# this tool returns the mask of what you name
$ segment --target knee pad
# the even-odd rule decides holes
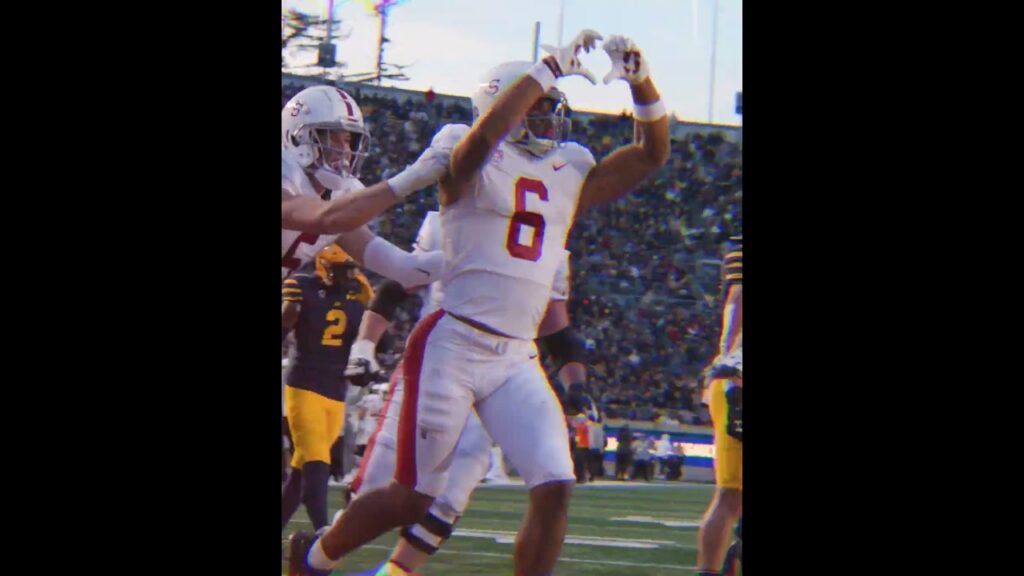
[[[434,554],[451,535],[459,517],[454,517],[450,523],[437,516],[431,510],[419,523],[404,527],[401,532],[401,537],[408,541],[414,548],[430,555]]]

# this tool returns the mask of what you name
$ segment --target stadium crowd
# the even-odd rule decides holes
[[[672,140],[672,157],[652,180],[622,200],[584,213],[569,236],[572,274],[571,318],[576,329],[587,343],[590,393],[608,417],[664,423],[706,424],[708,412],[700,406],[700,372],[716,354],[721,322],[720,267],[728,237],[742,234],[742,162],[740,145],[716,131],[692,132]],[[414,161],[442,125],[454,122],[471,123],[468,97],[463,104],[421,97],[403,99],[366,94],[350,89],[361,108],[372,137],[371,151],[362,169],[361,180],[368,185],[390,177]],[[576,114],[569,137],[587,146],[598,160],[632,137],[632,118],[627,115]],[[376,220],[372,226],[377,233],[401,247],[411,247],[425,212],[437,209],[437,188],[417,193]],[[407,302],[381,347],[382,367],[394,367],[416,316],[419,302]],[[282,104],[303,87],[285,84],[282,91]]]

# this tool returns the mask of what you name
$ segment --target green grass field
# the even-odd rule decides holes
[[[624,576],[687,575],[695,573],[697,525],[711,497],[713,487],[709,485],[674,482],[631,483],[601,482],[576,487],[571,506],[568,533],[555,573],[560,576]],[[512,575],[512,543],[526,505],[527,492],[523,486],[482,486],[477,490],[467,513],[459,523],[455,534],[446,544],[419,572],[428,576]],[[348,557],[335,575],[364,570],[386,559],[398,536],[396,531],[379,538]],[[284,540],[294,530],[311,528],[301,507],[284,533]],[[341,493],[333,488],[330,494],[331,513],[341,507]],[[282,562],[282,573],[286,573],[287,563]],[[287,542],[282,540],[282,548],[287,551]]]

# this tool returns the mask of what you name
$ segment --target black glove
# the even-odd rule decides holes
[[[389,379],[386,373],[382,370],[373,371],[373,367],[369,361],[364,358],[353,358],[350,362],[346,370],[345,375],[348,383],[354,386],[362,388],[375,383],[386,383]]]
[[[566,407],[569,411],[569,413],[574,415],[582,412],[585,413],[591,409],[591,400],[586,394],[583,382],[577,382],[569,385],[567,394]]]

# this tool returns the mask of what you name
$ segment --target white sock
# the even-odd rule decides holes
[[[337,566],[338,562],[327,557],[322,547],[322,538],[318,538],[310,550],[307,557],[307,561],[310,566],[319,570],[332,570]]]

